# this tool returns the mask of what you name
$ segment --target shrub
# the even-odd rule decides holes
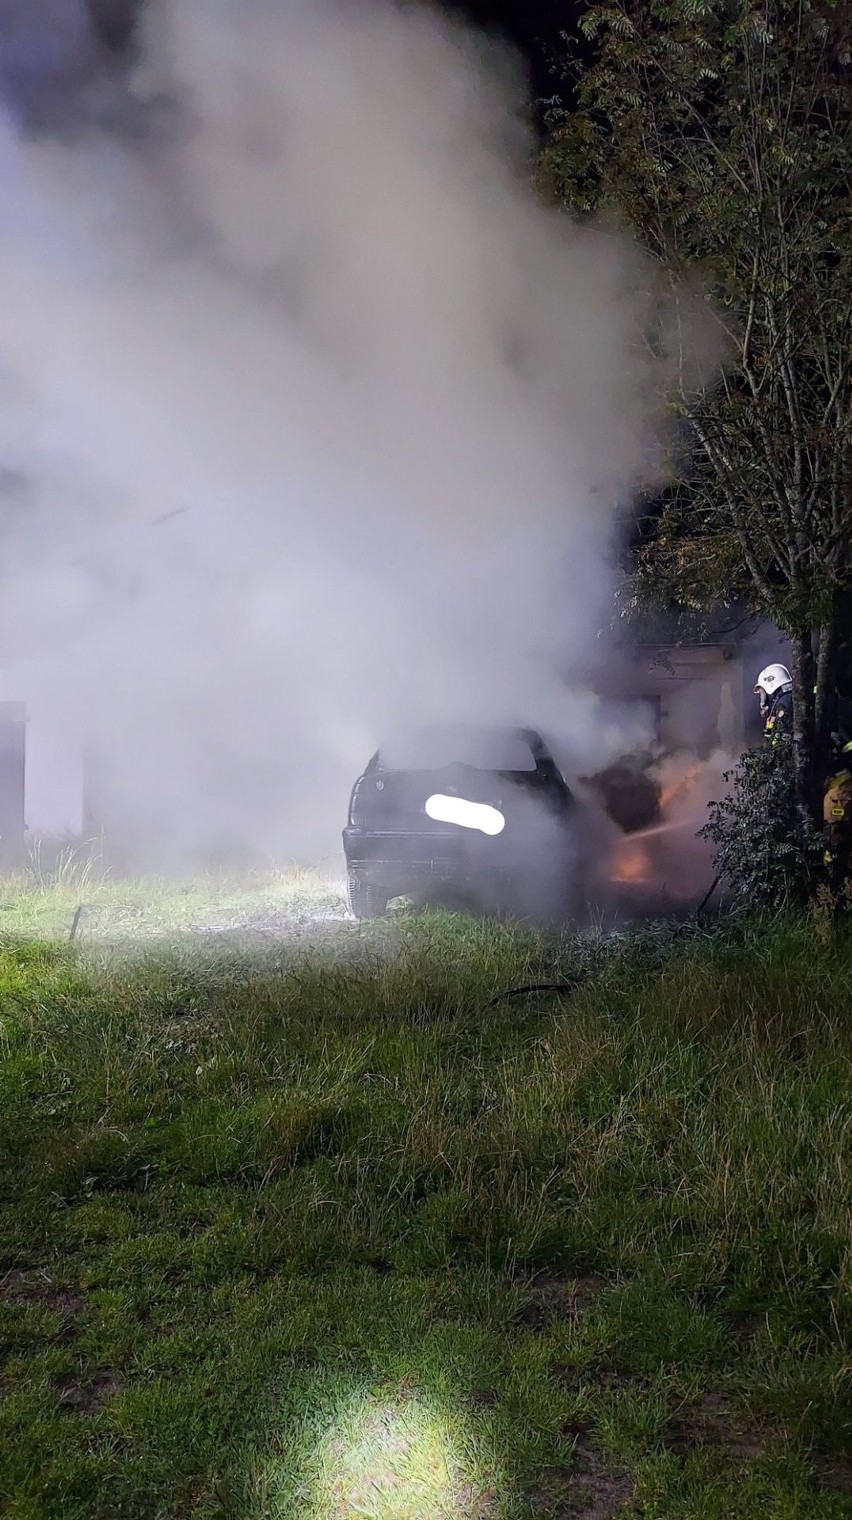
[[[715,863],[722,877],[735,894],[756,908],[776,909],[790,903],[803,903],[811,897],[820,877],[823,848],[822,835],[814,826],[802,820],[795,804],[791,740],[782,738],[773,748],[766,746],[743,753],[736,768],[723,775],[731,790],[723,800],[709,803],[709,821],[699,833],[715,845]]]

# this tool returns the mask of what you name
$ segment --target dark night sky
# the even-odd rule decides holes
[[[436,0],[443,10],[453,14],[469,18],[473,23],[510,40],[528,60],[534,97],[544,97],[558,93],[559,81],[548,66],[553,50],[559,46],[560,31],[572,28],[582,0]],[[120,46],[129,36],[133,12],[144,0],[85,0],[102,36]]]
[[[584,0],[427,0],[449,13],[512,42],[526,60],[529,85],[525,92],[531,104],[560,94],[569,99],[569,90],[554,65],[554,58],[562,53],[560,33],[564,30],[576,31],[576,21]],[[45,126],[56,125],[73,113],[80,86],[79,69],[73,64],[65,68],[60,53],[58,65],[47,74],[19,68],[10,74],[3,64],[3,51],[0,47],[0,83],[22,117]],[[120,54],[126,51],[133,35],[134,19],[147,0],[83,0],[98,38]],[[16,0],[10,11],[13,27],[16,15],[25,15],[30,0]],[[2,34],[7,0],[0,0],[0,30]],[[533,105],[533,116],[543,124],[543,113]]]
[[[476,24],[504,35],[518,47],[529,61],[534,95],[542,98],[559,92],[559,80],[550,70],[549,61],[553,51],[559,45],[560,32],[572,29],[578,8],[578,0],[441,0],[443,8],[449,12],[469,17]]]
[[[528,97],[534,119],[543,127],[545,114],[536,103],[559,95],[566,101],[571,99],[571,92],[555,61],[565,53],[560,34],[566,31],[576,34],[578,17],[583,11],[583,0],[426,0],[448,14],[466,20],[492,34],[506,39],[519,50],[527,65]],[[123,51],[131,41],[135,17],[147,0],[83,0],[98,36],[113,48]],[[36,109],[31,98],[29,112]]]

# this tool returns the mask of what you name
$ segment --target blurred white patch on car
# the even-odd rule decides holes
[[[428,799],[425,805],[426,814],[435,821],[443,822],[481,831],[486,835],[495,836],[501,833],[506,825],[504,815],[497,809],[491,806],[441,794],[435,794]]]

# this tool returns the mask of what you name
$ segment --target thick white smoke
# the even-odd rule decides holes
[[[625,737],[581,687],[607,601],[614,509],[657,469],[661,379],[640,334],[654,307],[647,268],[627,243],[539,207],[530,188],[531,137],[509,104],[519,91],[507,60],[426,10],[371,0],[152,0],[139,66],[121,110],[94,112],[72,133],[27,131],[11,110],[0,121],[0,652],[22,683],[85,721],[106,811],[160,853],[234,843],[291,855],[335,847],[350,781],[386,729],[411,720],[529,721],[563,740],[580,770],[609,759]],[[41,0],[29,12],[37,36]]]

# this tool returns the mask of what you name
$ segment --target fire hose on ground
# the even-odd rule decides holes
[[[487,1006],[491,1007],[513,998],[541,994],[565,993],[573,992],[590,979],[591,972],[582,972],[558,982],[525,984],[502,991],[490,1000]],[[696,921],[709,903],[721,880],[721,872],[714,879],[701,902],[685,921],[674,930],[672,939],[676,938],[690,924]]]

